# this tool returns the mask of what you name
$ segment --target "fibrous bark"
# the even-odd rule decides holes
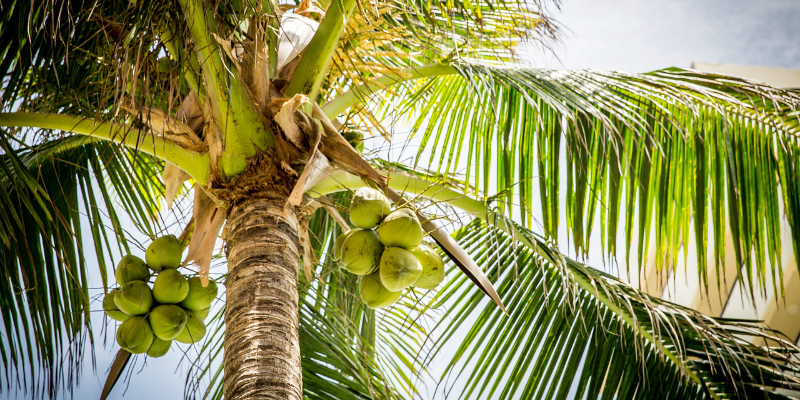
[[[228,216],[227,260],[229,270],[226,281],[226,329],[224,367],[224,394],[226,399],[302,399],[302,374],[300,362],[297,277],[301,254],[298,233],[298,221],[294,211],[284,207],[288,198],[271,193],[249,197],[233,205]]]

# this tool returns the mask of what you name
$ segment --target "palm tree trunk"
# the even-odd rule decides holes
[[[297,277],[300,259],[297,218],[293,210],[285,209],[286,197],[250,197],[233,206],[228,217],[227,255],[229,270],[226,281],[226,330],[224,364],[224,395],[226,399],[302,399],[302,377],[300,357]]]

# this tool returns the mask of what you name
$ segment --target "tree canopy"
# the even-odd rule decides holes
[[[464,398],[569,398],[574,397],[663,398],[782,397],[778,389],[800,390],[795,344],[755,322],[713,318],[648,295],[607,274],[562,254],[564,241],[585,255],[597,220],[604,254],[644,264],[652,236],[661,269],[675,264],[691,239],[703,250],[713,243],[713,258],[697,251],[698,280],[709,286],[709,271],[734,267],[750,294],[764,287],[782,290],[780,224],[786,217],[793,237],[800,237],[800,155],[798,147],[798,94],[742,79],[673,68],[643,74],[591,71],[551,71],[521,65],[516,45],[527,40],[546,46],[558,38],[558,27],[539,2],[347,0],[292,3],[187,0],[155,2],[11,0],[0,17],[1,92],[0,137],[0,228],[3,391],[21,387],[42,398],[72,387],[97,338],[89,325],[92,300],[87,275],[98,270],[107,291],[110,254],[130,252],[129,233],[120,229],[120,213],[129,215],[138,230],[150,237],[169,229],[160,217],[162,195],[175,190],[182,199],[199,189],[171,184],[160,175],[170,164],[186,172],[197,188],[236,178],[277,142],[274,106],[300,93],[309,99],[302,109],[313,124],[333,121],[334,129],[354,126],[370,134],[363,157],[397,190],[413,200],[452,235],[492,282],[508,312],[496,306],[451,262],[445,286],[434,294],[411,293],[385,312],[365,309],[352,294],[357,282],[327,257],[341,229],[330,209],[346,210],[351,190],[367,183],[331,158],[337,169],[304,193],[321,204],[306,220],[313,257],[310,279],[300,272],[300,322],[304,393],[307,398],[406,398],[418,392],[432,357],[449,357],[441,390],[464,387]],[[187,394],[220,398],[222,373],[210,368],[222,353],[224,304],[210,327],[187,383]],[[389,121],[405,124],[419,144],[414,163],[400,164],[380,159],[376,142],[393,141]],[[288,14],[319,22],[299,57],[277,69],[280,46],[295,46],[282,23]],[[191,103],[208,119],[199,127],[184,119]],[[736,249],[737,265],[723,264],[726,246]],[[445,354],[450,339],[465,334],[454,355]],[[191,201],[178,202],[176,215],[191,216]],[[562,213],[571,235],[557,237]],[[625,250],[616,248],[618,235],[624,235]],[[308,160],[289,160],[300,171]],[[211,276],[224,283],[224,267]],[[92,251],[99,265],[87,265]]]

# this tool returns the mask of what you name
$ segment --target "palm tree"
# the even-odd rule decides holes
[[[560,181],[566,174],[566,218],[572,245],[584,256],[597,219],[605,254],[618,258],[617,236],[624,234],[624,256],[642,266],[652,231],[660,265],[667,269],[693,235],[699,249],[708,247],[710,224],[715,258],[697,251],[698,279],[708,287],[710,270],[739,267],[722,264],[725,246],[734,246],[748,292],[760,290],[781,252],[779,224],[783,213],[798,237],[800,201],[797,94],[730,77],[670,68],[645,74],[587,71],[548,71],[519,65],[513,49],[523,39],[547,45],[558,33],[540,3],[469,1],[304,1],[298,5],[268,2],[182,0],[157,2],[14,0],[1,5],[0,38],[2,80],[0,225],[3,389],[23,388],[42,398],[72,387],[87,356],[85,347],[97,340],[90,328],[88,273],[98,267],[107,291],[108,249],[131,250],[119,214],[128,214],[139,230],[152,237],[165,230],[158,198],[174,199],[192,268],[207,280],[215,241],[222,230],[228,272],[217,278],[226,288],[223,310],[216,315],[187,382],[187,395],[234,398],[406,398],[420,393],[432,359],[444,359],[446,380],[435,390],[476,398],[672,398],[781,397],[800,388],[795,344],[756,322],[715,318],[650,296],[559,251]],[[382,188],[396,201],[414,206],[453,267],[444,286],[434,293],[409,291],[395,307],[377,311],[363,307],[355,294],[357,283],[326,256],[346,222],[342,217],[352,189],[366,185]],[[389,162],[371,150],[361,156],[355,126],[374,135],[366,144],[392,140],[390,123],[407,127],[419,149],[412,163]],[[85,261],[94,248],[97,266]],[[772,282],[775,292],[784,287],[779,277]],[[729,226],[734,242],[724,241]]]

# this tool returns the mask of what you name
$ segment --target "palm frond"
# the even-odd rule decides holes
[[[111,145],[72,137],[48,140],[37,146],[29,147],[9,141],[10,135],[3,132],[0,143],[3,147],[0,159],[0,183],[4,207],[0,211],[0,252],[3,260],[0,264],[0,298],[3,326],[3,374],[0,383],[1,390],[24,389],[34,397],[51,397],[76,383],[86,356],[86,343],[95,343],[90,324],[89,274],[99,269],[103,287],[107,288],[107,271],[114,271],[107,263],[115,251],[125,254],[130,249],[117,210],[120,203],[142,231],[152,234],[158,229],[153,197],[163,190],[157,174],[160,165],[148,157],[134,154]]]
[[[350,20],[340,41],[329,70],[329,77],[323,94],[329,99],[344,91],[362,84],[375,83],[380,76],[401,73],[403,68],[415,67],[459,57],[473,57],[485,60],[500,61],[513,61],[517,59],[515,48],[523,41],[549,46],[558,36],[558,29],[555,22],[551,20],[544,5],[537,1],[524,3],[503,1],[497,2],[464,2],[457,0],[447,4],[427,1],[409,2],[389,0],[361,5]],[[380,130],[379,124],[366,125]],[[362,118],[369,119],[369,114],[363,113]]]
[[[507,305],[509,316],[493,305],[462,275],[451,269],[445,284],[431,301],[420,302],[421,314],[442,310],[443,317],[434,319],[436,326],[426,331],[433,342],[429,349],[423,342],[405,342],[424,355],[416,360],[422,366],[447,360],[444,374],[434,377],[439,383],[431,397],[502,398],[784,398],[787,390],[796,391],[799,387],[797,355],[800,350],[791,341],[753,321],[713,318],[696,311],[644,294],[611,276],[563,256],[552,244],[479,201],[453,198],[453,191],[445,187],[464,188],[457,179],[417,169],[405,168],[406,172],[436,184],[426,185],[407,179],[411,193],[419,193],[452,204],[464,204],[467,212],[480,217],[455,232],[460,244],[482,266]],[[415,314],[405,312],[406,319]],[[447,210],[446,216],[457,215]]]
[[[662,70],[640,75],[611,72],[583,71],[552,71],[513,66],[496,66],[474,60],[455,64],[461,74],[422,80],[409,89],[396,89],[402,100],[392,97],[371,107],[381,121],[392,110],[412,114],[412,129],[420,143],[416,163],[444,174],[461,173],[468,178],[472,195],[496,197],[502,210],[529,228],[539,224],[547,236],[557,241],[561,214],[566,213],[567,229],[578,255],[586,256],[596,220],[604,252],[616,260],[619,253],[617,235],[624,232],[624,261],[637,256],[640,269],[647,257],[652,234],[659,267],[665,268],[675,264],[682,251],[685,260],[691,240],[699,250],[709,248],[709,224],[713,229],[713,258],[710,268],[705,250],[696,252],[700,280],[707,283],[709,269],[721,265],[726,244],[735,248],[738,264],[746,266],[741,275],[752,292],[755,282],[765,287],[769,260],[780,260],[780,211],[782,205],[794,235],[800,234],[800,226],[795,220],[799,195],[797,176],[800,96],[741,79],[674,69]],[[725,243],[726,227],[732,230],[733,243]],[[782,286],[779,276],[771,283],[775,291]],[[566,194],[561,187],[562,175],[566,175]],[[566,210],[561,210],[560,201],[566,201]],[[533,219],[540,209],[541,221]]]
[[[124,97],[136,99],[141,103],[168,110],[177,105],[173,97],[189,94],[190,81],[196,82],[197,73],[183,49],[188,32],[177,28],[183,16],[175,12],[180,8],[171,2],[149,3],[138,2],[130,4],[112,1],[94,0],[71,1],[49,0],[34,2],[12,0],[3,4],[3,14],[0,18],[0,74],[3,84],[0,102],[4,110],[59,112],[102,120],[111,120],[118,117],[118,107]],[[168,36],[166,27],[174,29]],[[165,48],[177,54],[166,53]]]
[[[436,357],[455,337],[462,338],[442,380],[450,383],[438,388],[444,395],[457,388],[463,398],[614,398],[625,399],[676,398],[787,398],[776,389],[798,390],[800,382],[796,377],[799,368],[794,357],[799,350],[791,342],[760,326],[757,322],[712,318],[695,311],[641,293],[612,277],[562,256],[529,231],[506,220],[512,235],[477,219],[456,233],[460,243],[484,266],[507,304],[510,315],[506,316],[486,301],[463,277],[450,275],[448,284],[437,295],[440,304],[448,308],[448,318],[439,323],[440,333],[429,356]],[[752,344],[754,338],[765,339],[776,348]]]

